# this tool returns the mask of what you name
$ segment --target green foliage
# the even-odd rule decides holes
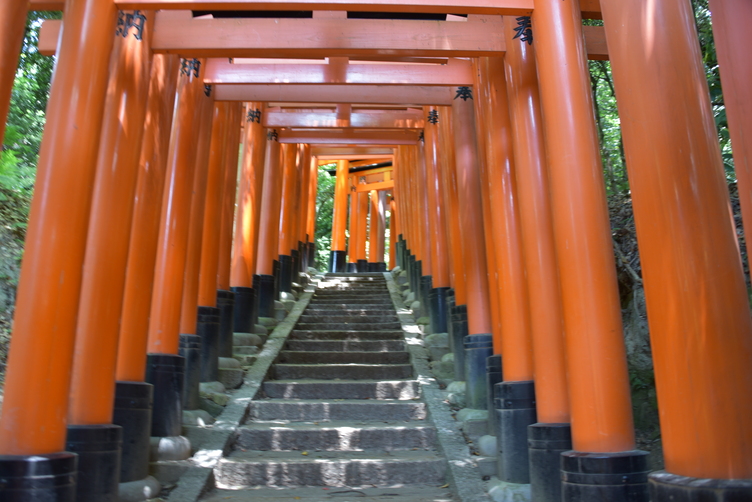
[[[326,270],[328,266],[331,244],[332,222],[333,215],[334,193],[336,181],[335,177],[330,175],[326,170],[336,169],[336,163],[319,166],[318,179],[318,188],[316,204],[316,225],[315,238],[316,250],[314,267],[320,270]]]

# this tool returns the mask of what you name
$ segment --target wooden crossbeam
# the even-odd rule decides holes
[[[324,130],[302,131],[283,129],[278,132],[279,143],[303,143],[323,145],[327,144],[348,145],[346,144],[361,145],[414,145],[418,143],[419,137],[417,131],[406,130],[393,132],[389,131],[364,131],[352,130],[330,131]]]
[[[419,106],[430,105],[451,105],[455,93],[447,87],[407,86],[386,86],[364,85],[360,86],[338,85],[314,85],[282,84],[280,85],[229,85],[217,86],[214,92],[215,99],[221,101],[299,102],[320,103],[386,104],[402,104]]]
[[[369,192],[372,190],[376,190],[378,191],[392,189],[394,186],[394,180],[385,181],[372,183],[360,184],[356,185],[356,192]]]
[[[152,48],[157,53],[174,53],[189,57],[204,57],[321,58],[337,56],[358,57],[459,57],[502,56],[506,51],[500,17],[471,16],[467,22],[339,19],[326,18],[296,19],[196,19],[161,11],[155,18],[155,30]],[[608,59],[608,53],[603,26],[584,26],[587,53],[590,59]],[[58,19],[43,21],[39,42],[39,53],[50,55],[55,53],[61,23]]]
[[[340,128],[345,127],[375,129],[420,129],[424,127],[424,120],[422,111],[416,110],[372,113],[364,112],[354,112],[350,114],[349,120],[339,118],[336,112],[315,111],[297,112],[271,111],[267,110],[263,116],[262,122],[265,127],[274,128]]]
[[[210,59],[207,63],[203,81],[208,84],[273,84],[287,83],[306,84],[341,84],[416,85],[469,86],[473,85],[472,66],[468,60],[450,59],[450,64],[442,65],[408,64],[346,64],[342,65],[326,64],[232,64],[225,59]]]
[[[315,145],[311,147],[312,155],[319,158],[319,160],[350,160],[373,159],[381,159],[385,157],[392,157],[395,150],[391,147],[386,147],[382,146],[378,147],[348,146],[317,146]]]

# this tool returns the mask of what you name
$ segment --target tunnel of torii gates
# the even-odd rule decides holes
[[[63,20],[43,23],[39,51],[57,56],[19,286],[0,428],[0,500],[111,500],[111,484],[146,477],[147,459],[135,444],[142,438],[180,435],[181,407],[188,407],[197,383],[182,376],[199,369],[200,381],[217,380],[217,356],[229,356],[232,332],[250,332],[259,317],[273,317],[274,302],[310,263],[315,222],[317,166],[337,161],[331,270],[384,270],[384,210],[391,209],[391,267],[403,267],[434,332],[450,332],[460,378],[467,381],[469,407],[485,408],[489,391],[509,419],[500,424],[502,478],[511,482],[531,482],[534,495],[561,481],[562,500],[688,500],[752,500],[752,318],[690,2],[598,0],[343,0],[1,0],[0,5],[0,115],[5,118],[28,10],[64,10]],[[623,135],[645,286],[666,470],[648,474],[644,452],[636,449],[616,275],[587,62],[587,58],[611,60]],[[710,0],[745,225],[752,223],[752,57],[752,3],[747,0]],[[497,369],[503,356],[502,375],[487,385],[487,368]],[[539,461],[526,479],[528,447]],[[603,26],[583,26],[582,18],[603,18]],[[369,211],[371,255],[364,254]],[[153,395],[152,419],[141,415]],[[114,469],[124,435],[122,467]],[[349,197],[350,245],[345,245]]]

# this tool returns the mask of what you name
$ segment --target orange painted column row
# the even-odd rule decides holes
[[[200,71],[203,61],[183,59],[181,65],[176,107],[177,115],[174,119],[171,135],[158,242],[149,330],[148,352],[156,354],[178,354],[183,289],[187,258],[192,196],[196,167],[197,145],[199,141],[199,122],[204,115],[201,102],[209,98],[205,97]],[[197,70],[195,63],[201,63]]]
[[[158,237],[159,233],[159,219],[153,217],[161,211],[170,134],[173,115],[179,64],[179,57],[171,55],[155,55],[153,59],[143,139],[138,168],[138,176],[130,235],[120,330],[116,378],[121,381],[144,382],[146,369],[146,352]]]
[[[309,192],[307,213],[305,225],[305,230],[309,249],[308,250],[309,266],[313,266],[313,261],[315,257],[315,244],[316,240],[315,235],[317,211],[316,213],[318,178],[318,161],[316,157],[311,157],[310,166],[310,181],[308,187]]]
[[[349,167],[349,161],[345,160],[337,160],[336,177],[333,210],[331,248],[329,268],[329,272],[343,272],[345,265],[345,255],[347,250],[346,241],[347,215]]]
[[[4,138],[5,126],[10,103],[11,95],[24,36],[28,5],[26,1],[10,0],[1,0],[0,5],[0,24],[3,28],[0,38],[0,142]]]
[[[223,291],[230,291],[230,281],[232,266],[233,230],[239,165],[238,159],[241,136],[240,124],[244,121],[245,108],[237,102],[231,110],[231,116],[228,120],[231,125],[227,140],[226,155],[225,161],[226,167],[223,180],[222,204],[218,270],[217,271],[217,289]]]
[[[256,267],[256,274],[269,276],[273,276],[273,262],[277,257],[279,234],[278,224],[281,205],[282,185],[282,150],[277,138],[275,130],[268,130],[267,135],[260,215],[260,221],[258,243],[258,255]]]
[[[278,254],[283,255],[290,256],[292,249],[297,247],[296,242],[297,236],[294,230],[295,222],[295,216],[299,209],[299,195],[300,175],[299,150],[297,144],[282,144],[283,156],[283,177],[282,200],[279,223],[279,237]]]
[[[299,272],[306,272],[309,265],[307,246],[308,246],[309,238],[307,232],[307,221],[310,204],[311,191],[310,189],[312,172],[311,167],[312,157],[310,144],[300,144],[301,154],[301,163],[300,168],[302,175],[300,189],[301,198],[299,211],[296,217],[296,222],[297,248],[299,251]]]
[[[390,211],[389,225],[390,235],[389,260],[388,270],[393,270],[397,265],[396,256],[397,240],[399,229],[398,217],[397,212],[397,207],[393,197],[389,201]]]
[[[504,59],[509,112],[513,125],[512,134],[517,190],[529,304],[535,380],[536,410],[538,423],[565,424],[570,422],[563,326],[555,252],[546,154],[544,144],[538,83],[533,45],[514,38],[515,32],[505,25],[505,37],[507,41],[507,52]]]
[[[620,308],[602,168],[595,122],[579,4],[570,0],[543,0],[537,3],[532,22],[534,31],[542,107],[544,112],[544,132],[548,159],[556,254],[559,273],[566,340],[566,358],[569,381],[573,446],[576,451],[604,453],[632,451],[635,445],[631,403]]]
[[[146,12],[146,20],[141,41],[132,36],[118,37],[112,55],[112,67],[101,132],[86,248],[76,330],[76,336],[68,415],[68,425],[108,424],[112,423],[120,318],[123,302],[132,216],[149,86],[151,66],[151,25],[147,20],[153,20],[153,12]]]
[[[32,202],[14,319],[14,328],[6,377],[2,417],[0,421],[0,454],[19,455],[36,455],[64,451],[71,371],[86,239],[108,78],[108,71],[116,23],[116,9],[112,1],[70,1],[66,3],[66,21],[60,36],[57,66],[48,104],[45,132],[38,163],[34,197]],[[85,50],[87,57],[79,57]]]
[[[666,472],[691,478],[746,479],[747,483],[740,493],[749,493],[752,474],[752,421],[752,325],[745,281],[730,213],[730,202],[690,4],[673,0],[644,5],[604,0],[602,4],[623,133],[644,279],[662,433]],[[709,496],[720,484],[703,479]],[[745,33],[733,41],[735,45],[750,37]],[[731,96],[741,89],[730,85]],[[670,67],[672,71],[658,72],[654,69]],[[750,13],[749,8],[732,14]]]
[[[252,278],[256,271],[258,239],[264,172],[266,137],[266,132],[261,123],[261,114],[265,112],[264,103],[256,102],[249,102],[245,110],[245,124],[243,136],[243,152],[239,185],[239,191],[235,215],[235,237],[233,243],[233,256],[230,283],[231,287],[252,287]]]
[[[469,335],[492,333],[492,324],[489,299],[483,220],[483,213],[478,165],[477,144],[475,130],[475,117],[472,98],[462,97],[461,93],[469,88],[461,89],[457,88],[458,97],[454,99],[452,106],[452,115],[457,179],[458,211],[463,249],[462,267],[465,270]]]
[[[359,240],[359,233],[361,230],[359,226],[358,194],[354,189],[357,182],[357,176],[350,176],[348,179],[349,203],[348,232],[348,256],[347,254],[348,272],[354,268],[357,269],[357,244]]]
[[[752,44],[752,34],[749,29],[749,24],[752,19],[752,3],[746,0],[709,0],[708,4],[712,15],[713,35],[719,66],[724,99],[729,126],[739,196],[742,212],[745,235],[752,236],[752,90],[749,85],[752,80],[752,60],[749,56],[748,49]]]
[[[424,107],[425,129],[424,127],[426,170],[426,186],[428,213],[428,220],[431,237],[430,249],[432,266],[432,288],[450,287],[449,274],[449,252],[446,234],[446,207],[443,200],[440,185],[441,169],[440,165],[443,161],[440,151],[438,123],[438,107]],[[436,122],[432,122],[434,115]]]
[[[356,192],[356,203],[358,208],[357,212],[358,222],[357,226],[358,230],[357,239],[355,243],[356,261],[361,261],[363,266],[367,261],[366,248],[368,224],[368,220],[369,196],[368,192]]]

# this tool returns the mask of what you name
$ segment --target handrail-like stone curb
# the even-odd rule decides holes
[[[238,429],[247,419],[251,401],[255,399],[268,372],[298,320],[309,303],[315,291],[315,282],[314,289],[303,293],[287,316],[272,331],[253,365],[245,374],[243,385],[233,393],[230,401],[211,427],[207,428],[208,436],[196,453],[189,460],[194,463],[179,479],[176,487],[166,500],[180,502],[196,502],[214,487],[213,469],[222,457],[230,452]]]
[[[410,312],[402,306],[402,297],[390,273],[385,271],[387,286],[403,329],[412,363],[422,390],[422,398],[427,407],[429,418],[436,427],[439,451],[447,461],[447,480],[454,495],[461,502],[491,502],[485,488],[485,484],[482,480],[476,463],[471,455],[457,421],[453,418],[449,409],[444,403],[446,396],[432,375],[428,361],[428,355],[418,336],[419,328]]]

